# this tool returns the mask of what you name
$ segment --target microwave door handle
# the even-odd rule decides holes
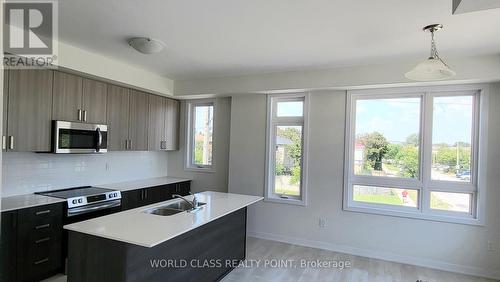
[[[97,152],[99,152],[101,148],[102,144],[102,134],[99,127],[98,129],[97,127],[96,131],[97,137],[96,151]]]

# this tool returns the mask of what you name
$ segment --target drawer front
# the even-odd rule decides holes
[[[31,253],[20,257],[23,260],[18,262],[18,275],[19,281],[38,281],[49,277],[53,275],[61,269],[62,269],[61,245],[60,238],[58,244],[48,242],[37,247],[33,246],[27,251]]]
[[[57,217],[62,218],[63,208],[63,203],[57,203],[55,204],[39,206],[31,208],[23,209],[19,210],[19,215],[18,215],[20,223],[30,222],[51,217]]]
[[[34,281],[46,278],[52,275],[54,272],[62,267],[62,223],[55,220],[57,218],[50,218],[45,220],[42,224],[34,226],[30,223],[23,224],[19,226],[18,250],[18,276],[20,281]]]
[[[62,235],[63,231],[62,227],[63,223],[62,214],[63,204],[55,204],[20,210],[18,217],[17,268],[19,281],[37,281],[51,276],[62,267]]]

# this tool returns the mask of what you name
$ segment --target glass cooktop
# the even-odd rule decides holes
[[[81,186],[83,187],[78,187],[65,189],[55,190],[43,192],[38,192],[34,194],[37,194],[47,196],[55,197],[65,199],[76,197],[87,196],[93,195],[104,194],[104,193],[113,191],[115,190],[108,189],[89,186]]]

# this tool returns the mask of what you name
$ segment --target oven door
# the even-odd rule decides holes
[[[103,153],[107,152],[107,126],[105,125],[91,124],[75,122],[61,121],[54,121],[53,126],[53,153]]]

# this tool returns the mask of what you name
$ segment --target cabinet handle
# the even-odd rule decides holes
[[[49,237],[45,237],[47,238],[43,238],[35,241],[36,244],[39,244],[50,240],[51,238]]]
[[[6,150],[7,148],[7,138],[6,136],[2,136],[2,150]]]
[[[128,150],[128,139],[126,139],[125,142],[125,150]]]
[[[10,150],[14,150],[14,136],[9,136],[9,148]]]
[[[34,228],[37,230],[50,227],[50,224],[45,224],[37,226]]]
[[[51,212],[51,210],[42,210],[44,211],[39,211],[34,214],[38,216],[39,215],[47,214]]]
[[[80,109],[79,108],[77,112],[78,114],[78,120],[81,121],[82,119],[82,110]]]
[[[132,148],[132,140],[129,140],[129,150],[133,149]]]
[[[86,123],[87,119],[87,110],[83,110],[83,121],[85,121]]]
[[[48,262],[49,260],[49,258],[44,258],[44,259],[34,262],[35,265],[37,265]]]

